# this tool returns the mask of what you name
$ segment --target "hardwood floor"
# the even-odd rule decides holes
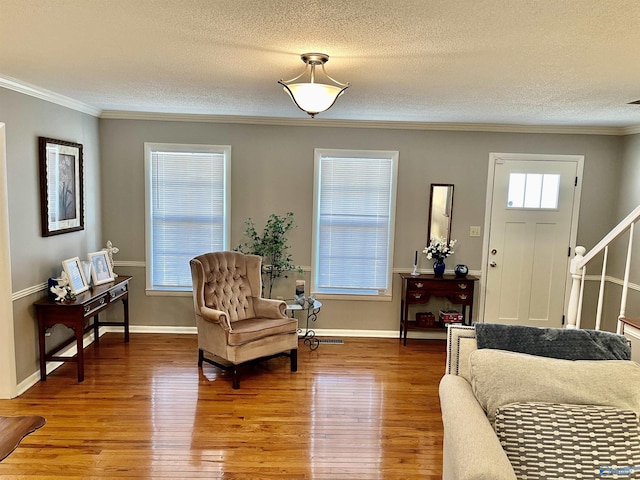
[[[0,478],[48,479],[179,478],[264,479],[441,479],[442,457],[442,428],[437,388],[444,371],[446,353],[444,340],[410,340],[404,348],[397,339],[344,339],[345,345],[322,344],[315,352],[300,344],[298,373],[290,372],[287,358],[278,358],[243,369],[240,391],[232,389],[230,376],[207,364],[199,371],[195,335],[132,334],[130,344],[123,344],[121,334],[110,333],[101,337],[100,346],[91,345],[85,349],[85,381],[77,384],[75,364],[66,363],[17,399],[0,400],[0,415],[44,415],[48,424],[25,438],[19,448],[0,463]]]

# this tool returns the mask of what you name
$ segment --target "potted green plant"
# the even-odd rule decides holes
[[[263,259],[262,271],[263,275],[263,287],[268,284],[268,298],[271,298],[274,283],[278,278],[287,277],[286,272],[297,270],[301,272],[300,267],[294,265],[290,256],[287,234],[295,225],[293,212],[289,212],[282,216],[272,214],[268,217],[262,233],[259,234],[251,217],[245,221],[245,229],[244,234],[249,240],[237,246],[235,250],[247,254],[260,255]]]

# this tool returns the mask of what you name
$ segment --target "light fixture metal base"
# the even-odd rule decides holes
[[[322,65],[329,61],[329,55],[322,53],[305,53],[301,55],[301,60],[305,63],[311,65]]]

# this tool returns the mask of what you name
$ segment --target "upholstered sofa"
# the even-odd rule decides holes
[[[569,360],[489,348],[479,348],[476,327],[453,326],[448,329],[446,371],[439,388],[444,431],[443,454],[443,480],[557,479],[640,478],[640,444],[638,415],[640,411],[640,364],[627,360]],[[617,352],[606,358],[627,358],[626,354]],[[605,339],[625,343],[624,337],[614,336]]]

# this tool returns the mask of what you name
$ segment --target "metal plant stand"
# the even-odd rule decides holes
[[[296,303],[289,303],[287,306],[287,310],[291,312],[291,317],[295,318],[295,311],[301,311],[306,318],[305,323],[305,328],[298,328],[298,337],[303,339],[304,344],[309,346],[310,350],[316,350],[320,344],[320,340],[315,337],[315,331],[309,327],[310,322],[315,323],[317,320],[317,316],[323,304],[319,301],[315,300],[311,303],[305,301],[304,306]]]

